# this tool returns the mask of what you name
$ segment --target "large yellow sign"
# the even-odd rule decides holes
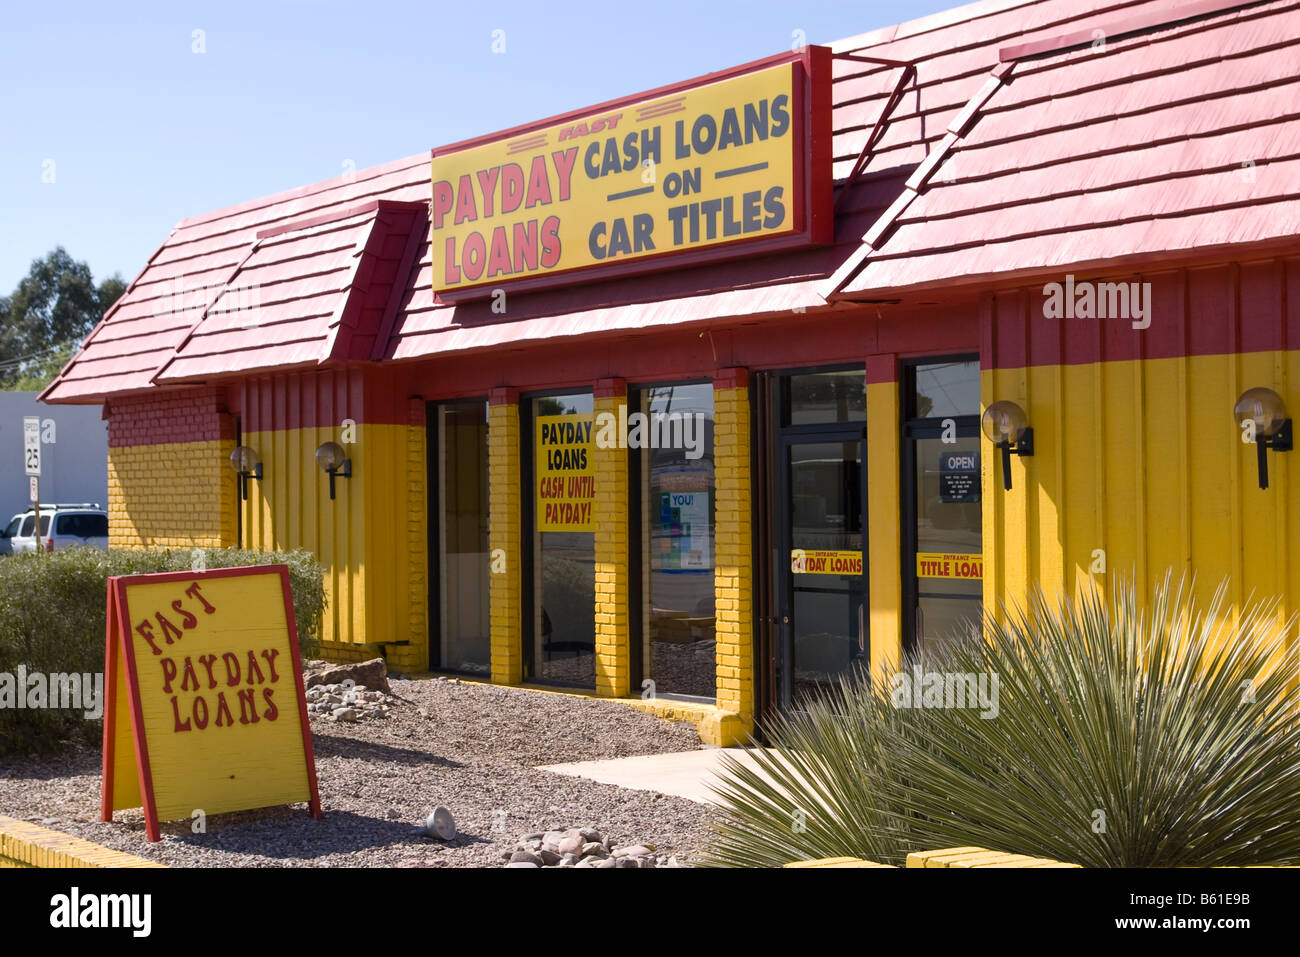
[[[805,109],[799,60],[599,112],[478,145],[433,154],[432,167],[433,287],[443,296],[478,289],[483,295],[498,287],[578,269],[619,264],[674,253],[793,234],[805,229],[803,129]]]
[[[595,492],[595,476],[592,452],[593,415],[569,414],[536,417],[537,526],[541,532],[594,532],[593,511]]]
[[[109,582],[102,818],[110,821],[114,810],[143,807],[148,840],[160,839],[159,821],[307,801],[313,816],[321,816],[287,568],[280,565],[112,578]]]

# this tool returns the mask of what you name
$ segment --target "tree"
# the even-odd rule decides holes
[[[34,261],[27,276],[22,279],[10,297],[0,297],[0,387],[7,389],[44,387],[72,355],[83,338],[126,288],[119,274],[109,277],[96,286],[88,264],[76,261],[60,246],[42,258]]]

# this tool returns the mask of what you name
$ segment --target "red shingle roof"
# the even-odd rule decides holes
[[[1162,5],[1146,22],[1179,23],[1151,28],[1128,11],[1096,17],[1096,41],[1086,32],[1080,45],[1013,59],[1032,50],[1006,50],[1009,71],[899,215],[880,224],[879,236],[822,291],[872,296],[925,285],[982,282],[989,278],[1173,256],[1223,245],[1295,240],[1300,231],[1300,5],[1295,0],[1232,7],[1204,2]]]
[[[51,401],[96,401],[105,395],[265,368],[359,358],[409,359],[519,342],[822,307],[831,294],[877,298],[905,289],[1143,256],[1182,255],[1198,247],[1292,239],[1300,234],[1300,0],[1230,6],[1224,2],[1147,0],[1093,4],[1078,0],[986,0],[972,5],[835,43],[833,50],[913,63],[916,72],[875,141],[861,176],[838,205],[833,246],[511,297],[504,318],[485,301],[434,306],[428,236],[429,153],[181,222],[46,394]],[[837,59],[833,87],[834,175],[847,178],[903,73],[899,67]],[[241,283],[255,283],[264,315],[250,328],[222,306],[240,303]],[[1150,24],[1132,35],[1107,34],[1104,48],[1093,48],[1091,31],[1139,18]],[[1029,43],[1044,45],[1043,52],[1010,51],[1004,64],[999,51]],[[376,199],[421,206],[362,209]],[[1054,49],[1072,33],[1083,47]]]

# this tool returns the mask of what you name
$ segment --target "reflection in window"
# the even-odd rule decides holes
[[[980,407],[979,363],[973,360],[928,363],[913,369],[914,390],[908,398],[912,433],[912,478],[915,506],[915,555],[910,573],[916,576],[915,649],[926,655],[938,651],[944,642],[980,626],[982,589],[981,443],[978,422]],[[935,424],[935,420],[956,420],[954,434],[943,435],[950,426]],[[916,421],[929,419],[928,426]]]
[[[442,512],[441,533],[442,642],[439,661],[443,669],[481,675],[490,674],[488,442],[487,403],[480,400],[444,403],[439,408]]]
[[[648,417],[647,422],[673,423],[678,415],[685,427],[668,433],[682,439],[638,452],[632,461],[641,469],[641,488],[645,490],[643,508],[643,563],[648,604],[644,626],[649,646],[648,676],[654,681],[656,694],[675,694],[714,698],[716,672],[714,586],[714,536],[713,389],[710,383],[649,387],[634,394],[634,408]]]
[[[591,488],[570,488],[568,480],[592,475],[591,441],[581,439],[569,426],[590,426],[593,416],[593,398],[590,392],[534,399],[534,552],[536,557],[534,573],[534,659],[536,674],[545,681],[595,687],[594,579],[595,571],[594,535],[589,522],[583,523],[580,512],[566,511],[561,518],[547,520],[543,510],[547,503],[576,507],[593,500]],[[539,494],[541,483],[547,479],[563,481],[564,489],[544,497]],[[544,426],[558,426],[557,431],[541,432]],[[544,526],[557,530],[541,531]]]
[[[821,423],[866,422],[866,382],[863,368],[842,371],[791,375],[787,377],[789,393],[789,425]]]

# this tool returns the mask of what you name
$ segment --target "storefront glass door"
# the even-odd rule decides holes
[[[868,656],[865,560],[865,379],[862,369],[789,375],[781,382],[778,436],[772,447],[776,457],[773,524],[776,558],[773,578],[775,606],[776,703],[784,710],[798,707],[801,698],[855,673]]]
[[[429,441],[432,491],[430,531],[431,583],[436,634],[431,644],[430,667],[440,670],[483,676],[490,674],[490,648],[488,511],[488,439],[487,402],[481,399],[430,404]]]
[[[782,707],[798,706],[799,698],[851,673],[867,654],[863,511],[865,443],[858,428],[855,434],[815,434],[783,439],[785,521],[781,530],[785,545],[780,551],[789,559],[780,617],[784,634],[778,669]]]

